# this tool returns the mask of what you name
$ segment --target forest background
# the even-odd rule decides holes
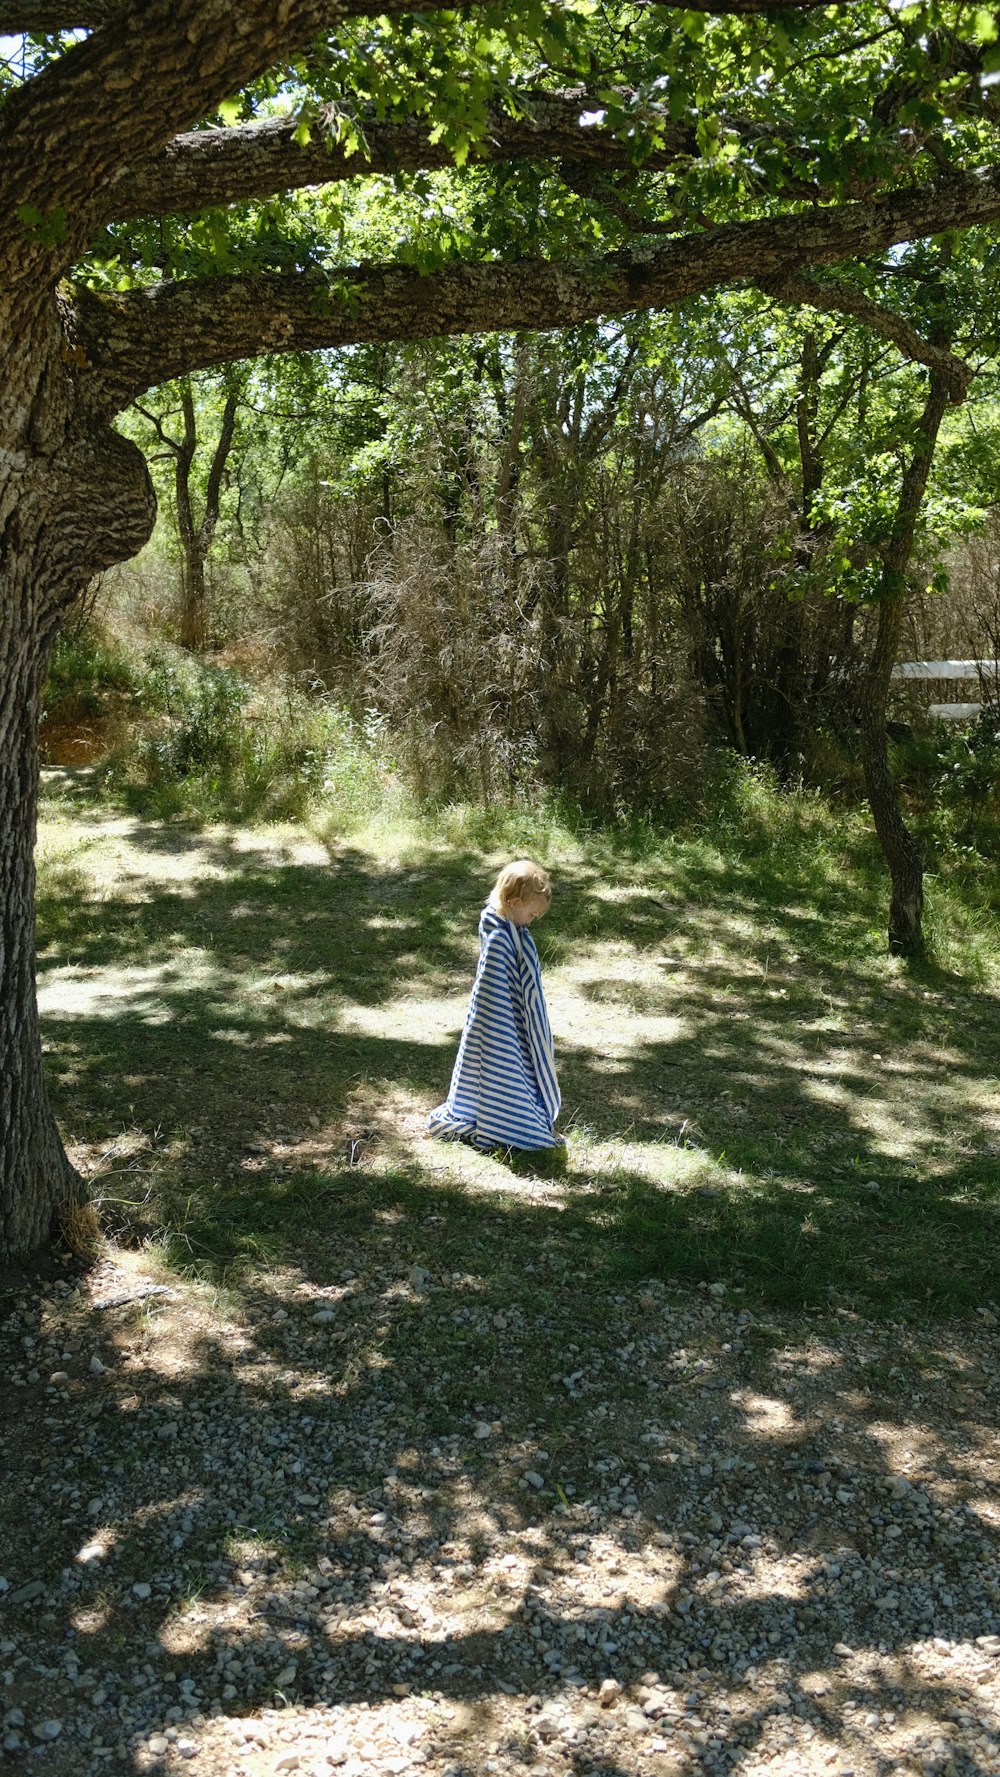
[[[831,813],[865,806],[858,712],[876,629],[880,559],[922,398],[921,373],[859,324],[728,292],[676,310],[572,330],[288,357],[169,383],[132,409],[123,423],[150,460],[160,493],[158,531],[137,560],[96,581],[58,642],[44,705],[43,744],[48,761],[96,764],[95,784],[150,812],[273,818],[340,801],[346,817],[389,791],[425,804],[547,802],[596,822],[708,828],[749,772],[790,793],[814,792]],[[995,525],[998,411],[993,360],[983,361],[967,402],[944,421],[915,540],[898,651],[910,659],[995,659],[1000,649],[1000,554]],[[956,726],[928,713],[942,687],[897,685],[892,692],[890,733],[895,774],[930,868],[962,875],[989,916],[1000,736],[996,683],[988,671],[954,695],[982,702],[979,716]]]

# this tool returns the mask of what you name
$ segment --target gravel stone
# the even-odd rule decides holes
[[[0,1461],[23,1508],[9,1526],[6,1571],[39,1576],[0,1597],[0,1732],[5,1755],[32,1743],[48,1777],[87,1777],[198,1758],[215,1777],[268,1777],[280,1768],[320,1776],[523,1777],[527,1768],[616,1777],[826,1777],[850,1769],[859,1777],[970,1777],[1000,1768],[1000,1470],[994,1450],[1000,1367],[990,1323],[951,1330],[882,1327],[840,1317],[753,1316],[719,1294],[650,1282],[611,1294],[543,1284],[492,1297],[488,1265],[434,1274],[382,1238],[377,1218],[371,1235],[341,1251],[328,1277],[283,1277],[245,1292],[238,1319],[186,1284],[156,1303],[152,1329],[135,1257],[108,1258],[77,1293],[27,1290],[0,1310],[0,1361],[21,1377],[11,1429],[0,1427]],[[47,1392],[44,1378],[94,1348],[96,1314],[117,1355],[87,1403]],[[48,1742],[24,1721],[62,1725]]]

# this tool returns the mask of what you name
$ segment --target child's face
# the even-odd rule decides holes
[[[532,896],[525,900],[510,902],[510,917],[512,922],[518,926],[530,926],[533,920],[547,912],[550,904],[550,896]]]

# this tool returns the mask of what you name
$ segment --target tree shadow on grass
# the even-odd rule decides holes
[[[783,878],[773,857],[726,867],[684,849],[617,883],[587,860],[563,868],[553,913],[540,932],[570,1129],[570,1177],[564,1190],[598,1264],[638,1274],[725,1278],[788,1305],[837,1298],[899,1313],[907,1302],[953,1311],[981,1305],[993,1292],[1000,1043],[995,997],[932,971],[901,972],[866,948],[863,898],[833,860],[791,860]],[[333,1180],[366,1155],[426,1171],[419,1136],[426,1111],[444,1096],[475,963],[478,901],[490,873],[476,852],[433,849],[394,866],[351,844],[311,862],[289,841],[249,854],[237,836],[173,835],[178,873],[104,885],[95,896],[80,879],[51,874],[42,901],[39,946],[43,1015],[57,1106],[75,1148],[103,1173],[113,1226],[140,1236],[162,1229],[211,1267],[282,1253],[314,1201],[342,1193]],[[442,1160],[438,1178],[463,1190],[469,1179]],[[822,920],[800,900],[810,884],[826,905]],[[138,828],[140,859],[162,834]]]
[[[226,1737],[235,1770],[238,1732],[270,1706],[297,1733],[338,1722],[354,1741],[414,1709],[453,1768],[479,1772],[491,1747],[547,1756],[529,1694],[565,1709],[609,1675],[629,1685],[657,1670],[663,1710],[653,1724],[676,1773],[761,1767],[785,1744],[804,1771],[815,1750],[886,1773],[948,1716],[955,1770],[978,1777],[997,1767],[997,1721],[973,1690],[994,1658],[975,1638],[997,1632],[998,1523],[983,1497],[996,1380],[967,1325],[953,1336],[815,1320],[774,1328],[713,1298],[665,1288],[656,1277],[725,1280],[751,1303],[851,1302],[895,1311],[934,1284],[944,1309],[968,1307],[990,1286],[995,1211],[987,1084],[999,1071],[994,999],[941,976],[897,973],[874,957],[863,898],[833,860],[713,860],[683,848],[610,881],[607,858],[566,867],[541,937],[572,1127],[568,1178],[541,1182],[418,1138],[425,1110],[444,1093],[475,961],[475,917],[490,872],[470,847],[391,867],[348,845],[327,862],[136,826],[155,867],[93,892],[80,871],[49,872],[39,930],[45,1028],[57,1105],[76,1149],[99,1158],[123,1230],[164,1235],[168,1253],[212,1287],[115,1307],[30,1294],[0,1336],[13,1407],[0,1432],[10,1511],[0,1566],[12,1585],[42,1579],[44,1597],[1,1601],[2,1632],[15,1638],[30,1720],[67,1717],[67,1736],[45,1754],[53,1777],[81,1768],[53,1648],[68,1647],[105,1690],[110,1769],[167,1771],[147,1737],[159,1728]],[[621,1706],[596,1714],[571,1752],[579,1768],[632,1775],[642,1740]],[[471,1713],[449,1725],[432,1694]],[[623,1271],[647,1280],[618,1294]]]

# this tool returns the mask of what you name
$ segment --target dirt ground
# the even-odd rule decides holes
[[[484,1194],[472,1248],[441,1233],[441,1265],[413,1263],[414,1228],[405,1213],[373,1212],[368,1232],[302,1268],[268,1276],[232,1295],[157,1275],[141,1255],[110,1249],[89,1272],[6,1279],[0,1333],[6,1397],[0,1615],[4,1764],[58,1777],[197,1769],[228,1777],[286,1772],[477,1777],[479,1773],[693,1777],[694,1772],[875,1777],[1000,1771],[1000,1448],[995,1317],[945,1330],[868,1325],[849,1314],[761,1318],[717,1290],[640,1283],[595,1301],[567,1249],[549,1244],[519,1300],[498,1291],[488,1266],[497,1208]]]

